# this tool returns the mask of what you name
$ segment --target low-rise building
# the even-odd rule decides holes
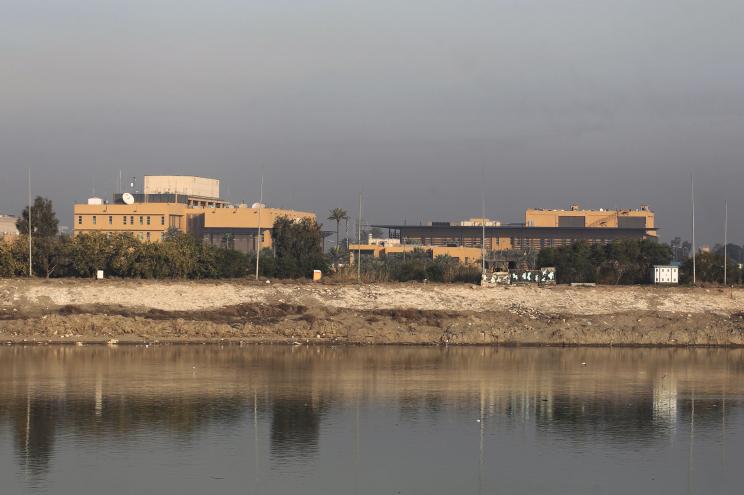
[[[316,214],[309,212],[266,207],[255,203],[252,207],[243,206],[206,210],[198,220],[200,223],[196,230],[203,241],[211,245],[231,248],[246,253],[255,252],[258,244],[258,237],[259,225],[261,230],[261,248],[271,248],[273,244],[273,225],[278,218],[283,217],[298,221],[303,219],[316,220]]]
[[[394,252],[387,245],[398,244],[405,253],[415,249],[426,249],[434,253],[434,248],[446,248],[449,255],[462,260],[481,260],[481,247],[486,253],[519,252],[532,252],[548,247],[560,247],[583,241],[592,244],[605,244],[617,240],[655,238],[656,234],[655,215],[646,204],[635,210],[583,210],[576,204],[568,210],[527,209],[524,223],[505,223],[485,218],[477,218],[456,222],[432,222],[427,225],[373,225],[388,230],[388,239],[385,246],[362,245],[352,249],[375,256]]]
[[[433,259],[439,256],[448,256],[456,259],[463,264],[479,264],[482,257],[482,253],[480,248],[438,246],[427,246],[407,244],[408,245],[394,244],[386,245],[383,243],[378,244],[349,244],[350,263],[353,264],[357,256],[378,258],[381,256],[403,256],[407,254],[418,252],[424,252]]]

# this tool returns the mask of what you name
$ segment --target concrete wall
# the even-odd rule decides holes
[[[650,229],[655,228],[655,214],[651,211],[646,209],[632,210],[607,210],[603,211],[595,210],[555,210],[527,209],[525,216],[525,225],[529,227],[560,227],[560,217],[585,217],[585,227],[602,228],[619,228],[619,217],[632,217],[645,219],[645,228]],[[655,232],[649,230],[648,235],[655,235]]]
[[[193,176],[144,176],[144,194],[154,194],[175,193],[192,196],[197,196],[207,198],[220,198],[220,181],[217,179],[206,178]]]

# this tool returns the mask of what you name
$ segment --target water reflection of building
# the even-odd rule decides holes
[[[400,419],[410,422],[487,418],[486,423],[532,428],[536,434],[576,441],[611,436],[619,443],[654,442],[670,433],[670,426],[690,416],[690,388],[704,389],[707,396],[696,395],[695,418],[700,424],[720,422],[723,411],[715,406],[723,394],[744,396],[743,350],[715,353],[709,350],[670,351],[656,350],[558,349],[324,348],[204,348],[200,346],[151,348],[145,353],[140,348],[0,348],[0,418],[0,430],[7,425],[14,433],[14,449],[21,465],[42,472],[53,458],[56,435],[73,433],[83,443],[125,437],[132,431],[163,431],[188,438],[210,426],[237,428],[254,415],[254,397],[258,397],[255,407],[261,422],[271,422],[260,430],[268,435],[272,459],[317,455],[326,416],[381,404],[398,411]],[[732,402],[727,411],[739,405]]]

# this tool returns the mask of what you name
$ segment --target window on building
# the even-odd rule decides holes
[[[139,225],[143,225],[143,216],[139,216]]]
[[[113,217],[111,216],[109,216],[108,219],[108,224],[111,225],[112,225],[113,221]]]
[[[123,217],[123,224],[126,225],[127,223],[127,217],[125,214]]]
[[[149,225],[151,224],[151,218],[152,217],[148,216],[146,218],[146,224]]]
[[[142,232],[139,232],[137,235],[137,237],[140,241],[143,240],[143,236]]]
[[[92,224],[95,225],[96,225],[97,221],[97,218],[94,214],[92,217]]]
[[[78,216],[78,225],[82,225],[82,218],[83,218],[82,216]]]
[[[146,232],[146,240],[149,241],[151,240],[151,234],[148,230],[148,232]]]
[[[133,225],[134,225],[135,221],[134,223],[134,216],[130,216],[130,224]]]
[[[160,219],[160,225],[165,225],[165,216],[161,216]]]

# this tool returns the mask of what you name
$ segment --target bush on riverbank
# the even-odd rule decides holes
[[[671,247],[653,240],[620,240],[604,245],[591,245],[585,242],[579,242],[569,246],[542,249],[538,256],[538,266],[545,267],[551,266],[556,268],[558,283],[572,283],[641,284],[650,283],[651,270],[654,265],[668,265],[672,259]]]
[[[696,255],[696,279],[698,283],[724,284],[724,258],[723,253],[715,253],[703,252]],[[742,284],[742,270],[739,269],[738,263],[728,257],[727,270],[727,285]],[[692,283],[693,277],[692,258],[688,258],[683,264],[680,270],[680,281],[684,283]]]
[[[40,277],[94,277],[97,270],[103,270],[108,277],[160,279],[165,278],[177,279],[232,278],[245,276],[255,261],[254,257],[236,251],[204,245],[188,234],[172,233],[161,243],[149,243],[140,241],[130,234],[85,233],[73,238],[65,236],[33,238],[33,274]],[[22,236],[12,243],[0,245],[0,276],[7,277],[28,275],[28,237]]]
[[[361,279],[365,282],[394,282],[425,281],[448,283],[480,283],[481,277],[481,266],[463,265],[455,258],[447,256],[438,256],[432,259],[428,253],[421,251],[415,251],[412,253],[408,253],[404,259],[402,255],[379,256],[379,258],[363,257],[361,264]],[[357,280],[357,266],[351,266],[347,270],[339,272],[335,278],[339,280]]]

